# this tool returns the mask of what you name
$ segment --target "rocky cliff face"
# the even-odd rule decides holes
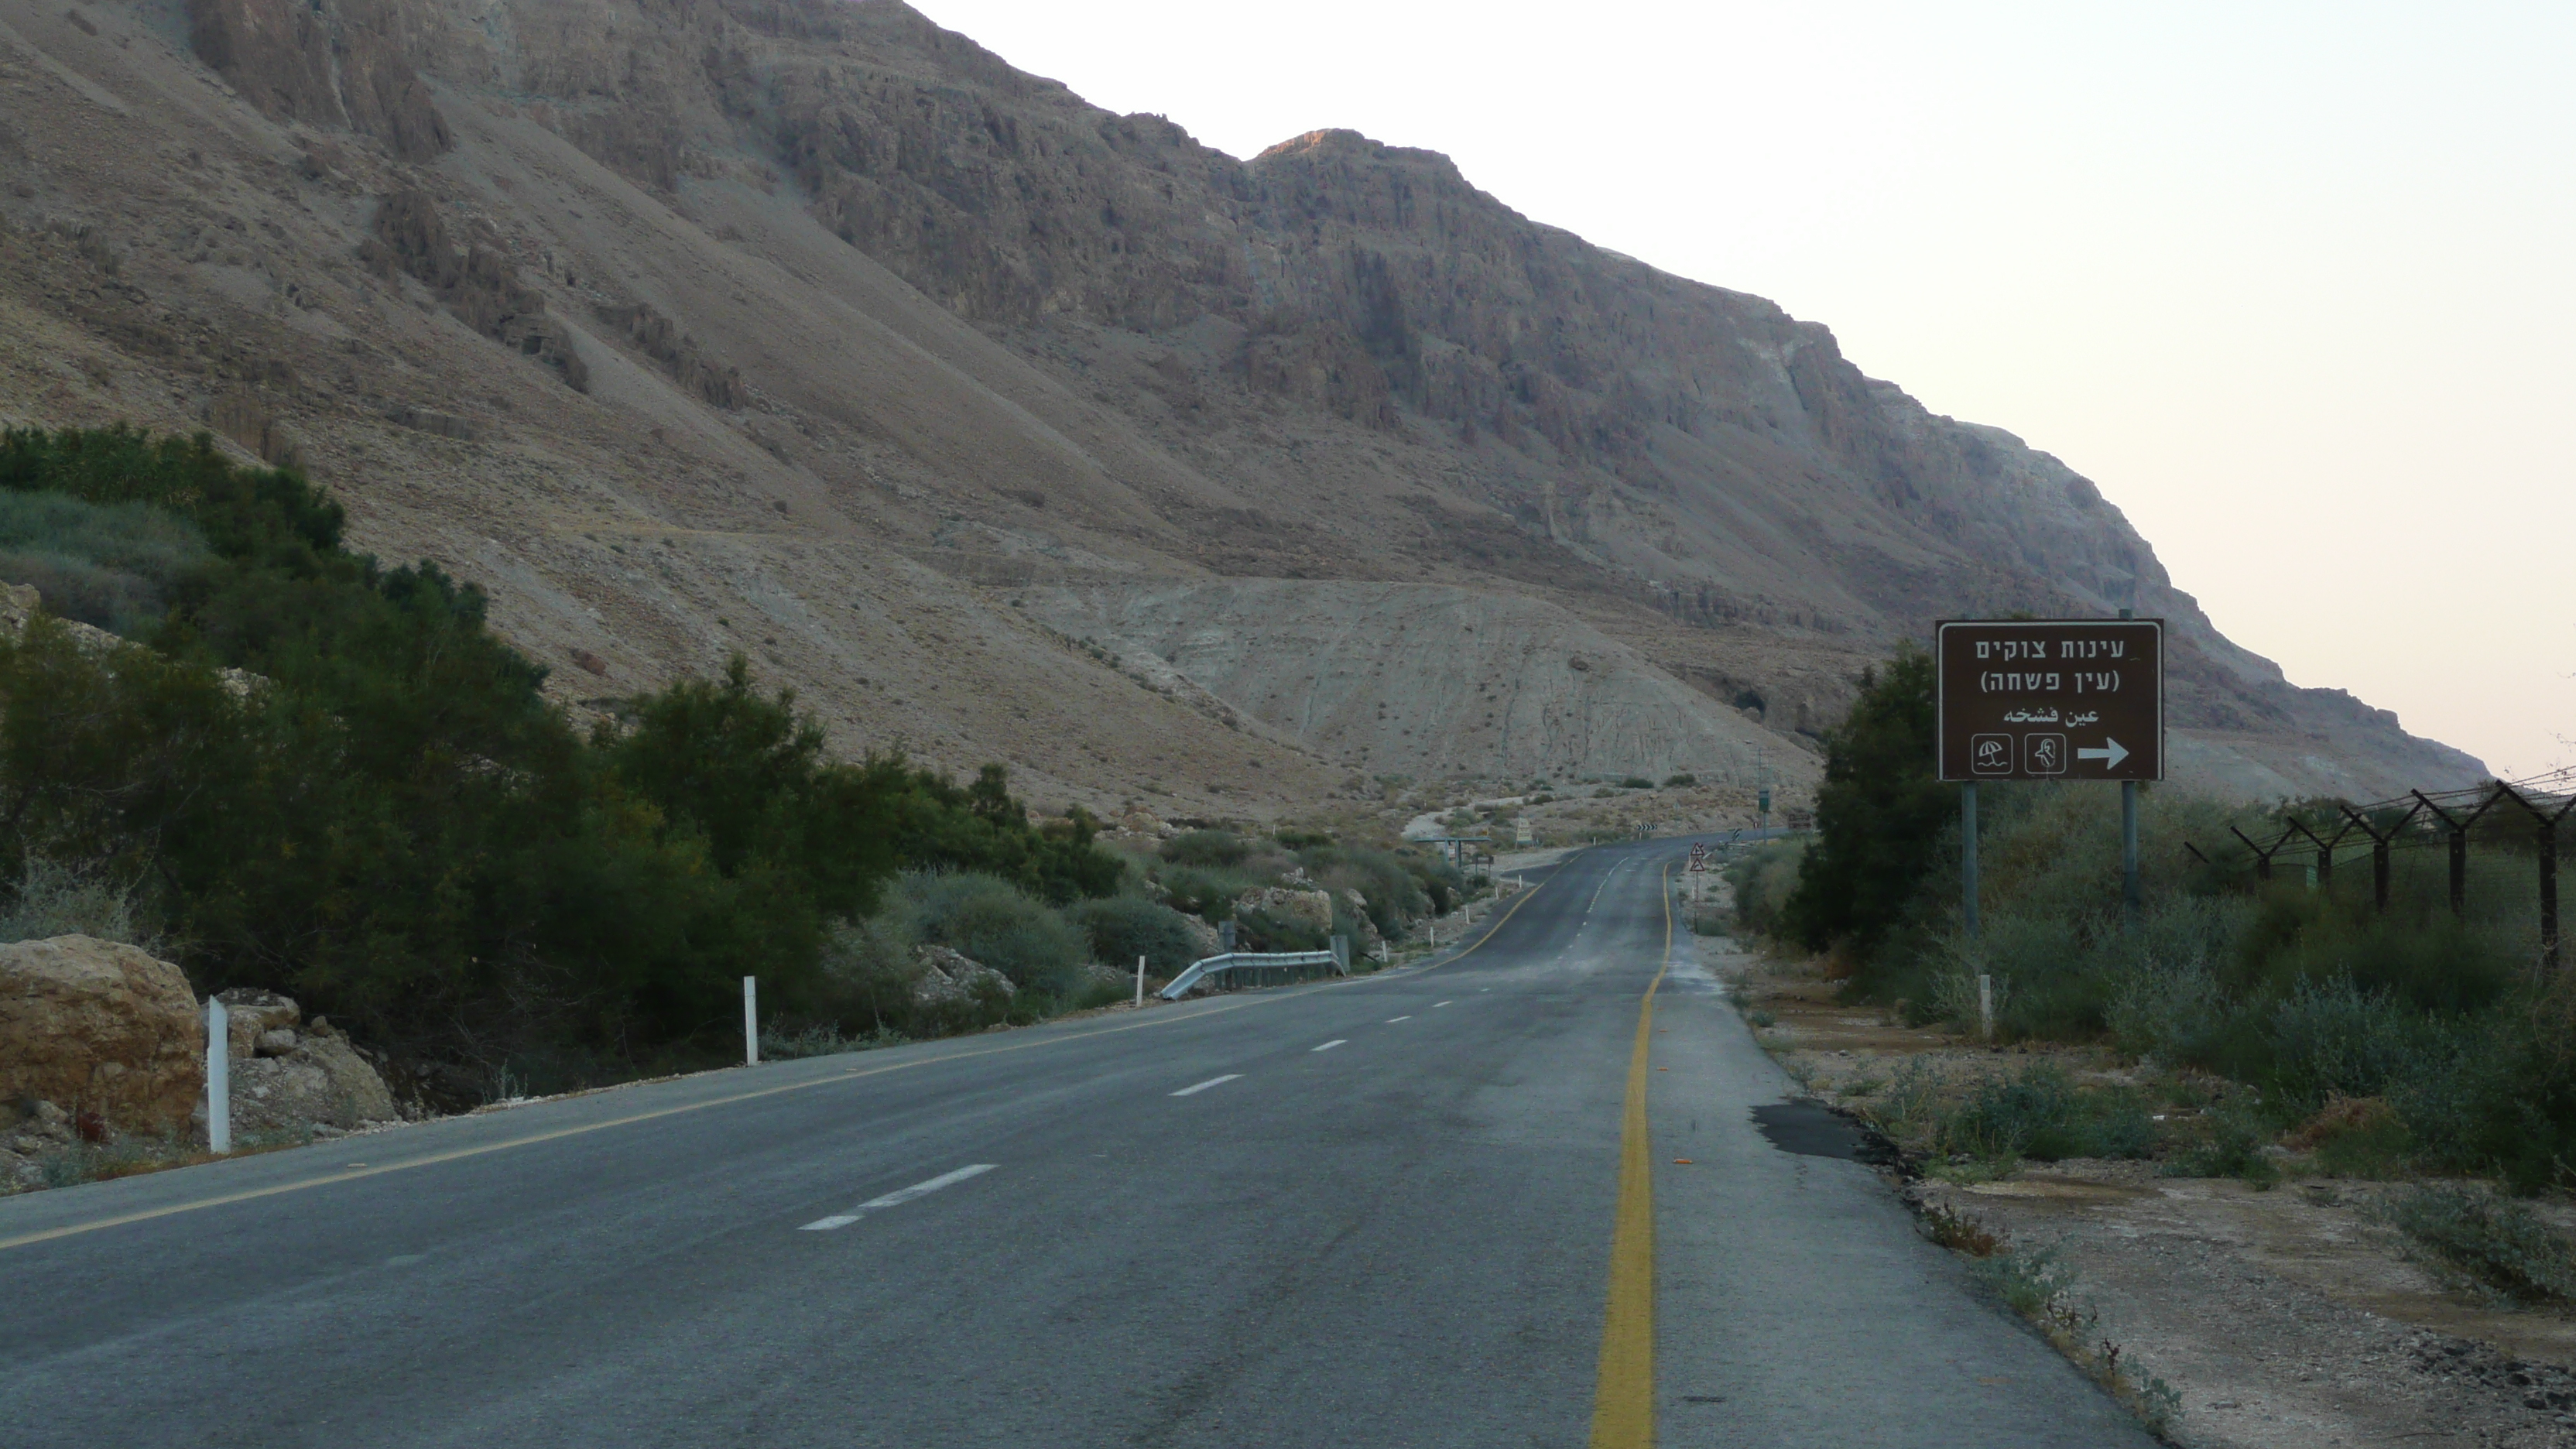
[[[343,491],[373,547],[436,558],[494,590],[497,621],[543,658],[573,663],[566,698],[610,696],[743,649],[827,710],[850,745],[905,741],[939,761],[1002,757],[1067,795],[1275,807],[1366,773],[1736,771],[1748,753],[1795,782],[1863,664],[1944,614],[2135,610],[2172,620],[2177,761],[2201,785],[2252,795],[2455,783],[2477,767],[2342,695],[2298,689],[2218,634],[2092,484],[2002,432],[1943,419],[1848,365],[1827,332],[1759,299],[1674,278],[1517,215],[1436,155],[1322,130],[1237,162],[1156,117],[1108,115],[892,2],[712,0],[681,6],[577,0],[191,0],[184,29],[147,6],[85,5],[82,28],[25,0],[0,0],[17,88],[0,92],[0,153],[29,158],[1,211],[0,295],[23,344],[0,352],[0,405],[27,421],[213,418]],[[1432,617],[1497,631],[1470,652],[1392,671],[1357,664],[1420,656]],[[1502,744],[1482,724],[1499,688],[1570,715]],[[1282,702],[1338,668],[1330,709]]]

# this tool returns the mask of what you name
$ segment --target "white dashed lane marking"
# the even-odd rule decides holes
[[[1168,1094],[1174,1097],[1186,1097],[1240,1078],[1241,1074],[1226,1074],[1193,1085]]]
[[[1311,1049],[1312,1052],[1323,1052],[1337,1047],[1346,1043],[1346,1039],[1335,1039],[1324,1043]]]
[[[1412,1019],[1410,1015],[1407,1015],[1389,1019],[1386,1024],[1393,1024],[1407,1020]]]
[[[1448,1006],[1453,1003],[1450,1001],[1443,1001],[1435,1004],[1435,1009]]]
[[[994,1169],[995,1164],[973,1164],[862,1203],[845,1214],[830,1216],[802,1225],[801,1231],[830,1231],[850,1225],[869,1212],[891,1208]]]

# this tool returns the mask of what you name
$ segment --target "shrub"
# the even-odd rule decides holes
[[[1241,865],[1251,853],[1250,844],[1229,831],[1202,828],[1179,835],[1163,843],[1160,853],[1163,859],[1177,865],[1208,868],[1227,868]]]
[[[2273,1136],[2256,1106],[2233,1098],[2220,1102],[2207,1117],[2207,1134],[2164,1164],[2163,1175],[2185,1177],[2237,1177],[2259,1188],[2270,1188],[2280,1180],[2279,1168],[2264,1150]]]
[[[1698,783],[1696,776],[1688,773],[1676,773],[1666,778],[1663,784],[1665,788],[1690,787]]]
[[[1647,777],[1638,775],[1629,775],[1619,781],[1620,788],[1646,790],[1655,788],[1654,781]]]
[[[37,586],[49,612],[125,635],[139,634],[158,624],[177,585],[207,565],[209,555],[202,535],[183,519],[140,502],[96,504],[62,491],[0,491],[0,581]]]
[[[1724,868],[1733,890],[1739,926],[1746,935],[1769,936],[1781,933],[1783,906],[1794,891],[1809,842],[1805,836],[1765,842],[1739,855]]]
[[[26,861],[0,920],[0,944],[78,934],[136,946],[159,956],[167,947],[148,925],[133,888],[110,881],[101,869],[77,870],[37,856]]]
[[[1321,951],[1329,946],[1328,934],[1304,919],[1256,909],[1239,911],[1236,916],[1238,949],[1261,952]]]
[[[1333,845],[1303,849],[1296,858],[1318,884],[1336,893],[1336,912],[1347,909],[1338,894],[1345,890],[1357,890],[1366,903],[1366,915],[1381,937],[1394,942],[1406,936],[1406,922],[1432,908],[1432,898],[1404,858],[1391,852],[1355,846]],[[1356,930],[1344,932],[1358,938]]]
[[[2392,1196],[2381,1203],[2380,1217],[2443,1266],[2480,1289],[2514,1303],[2532,1304],[2576,1302],[2576,1248],[2523,1205],[2479,1187],[2435,1183]]]
[[[90,658],[47,619],[0,645],[0,879],[19,882],[12,910],[28,921],[71,909],[32,890],[48,860],[90,882],[150,882],[147,904],[200,991],[247,984],[284,988],[403,1056],[554,1072],[561,1085],[729,1047],[731,1005],[744,972],[758,973],[785,1009],[819,1013],[848,989],[822,967],[839,919],[866,916],[881,883],[905,864],[989,872],[1047,900],[1114,892],[1124,871],[1079,813],[1033,828],[998,765],[962,786],[891,755],[835,762],[791,695],[759,692],[739,660],[717,681],[684,681],[637,702],[632,729],[579,737],[538,690],[546,674],[487,630],[481,593],[428,566],[388,569],[341,546],[341,509],[294,472],[235,468],[204,438],[181,442],[110,432],[0,432],[0,527],[151,584],[161,615],[132,629],[150,642]],[[240,698],[217,677],[220,666],[253,670],[268,682]],[[439,1081],[485,1081],[462,1066]]]
[[[2287,1146],[2313,1152],[2316,1169],[2332,1177],[2383,1178],[2403,1172],[2416,1147],[2407,1122],[2382,1098],[2340,1098],[2329,1101],[2288,1139]]]
[[[1157,881],[1163,888],[1173,909],[1214,922],[1227,918],[1231,913],[1234,901],[1245,892],[1269,883],[1263,878],[1246,873],[1214,868],[1184,867],[1165,867],[1157,873]]]
[[[1081,932],[1064,917],[1010,882],[987,874],[906,872],[901,886],[913,927],[921,940],[948,947],[1003,974],[1019,988],[1056,997],[1070,997],[1080,984],[1081,969],[1087,958],[1087,944]]]
[[[919,972],[913,957],[920,937],[914,914],[900,901],[870,918],[834,922],[819,959],[819,983],[810,1007],[836,1024],[874,1033],[912,1030],[915,1016],[914,988]]]
[[[1865,671],[1850,715],[1827,735],[1828,757],[1816,804],[1817,835],[1781,917],[1789,933],[1813,950],[1847,939],[1862,951],[1873,947],[1902,920],[1945,832],[1956,838],[1957,792],[1934,778],[1933,662],[1928,654],[1910,644],[1881,670]]]
[[[1093,959],[1129,970],[1139,956],[1146,958],[1148,973],[1167,978],[1177,975],[1199,956],[1200,940],[1179,912],[1152,901],[1128,895],[1081,902],[1067,909],[1068,919],[1085,934]]]
[[[1431,910],[1439,914],[1449,914],[1464,901],[1468,888],[1466,874],[1443,858],[1408,851],[1395,857],[1407,873],[1412,877]]]
[[[2134,1093],[2120,1088],[2081,1088],[2059,1067],[2040,1063],[2014,1077],[1985,1081],[1941,1127],[1941,1148],[1987,1158],[2028,1157],[2046,1162],[2074,1157],[2136,1158],[2148,1155],[2154,1144],[2154,1126]]]

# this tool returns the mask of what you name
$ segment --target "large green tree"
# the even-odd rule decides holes
[[[1866,953],[1902,918],[1957,812],[1956,791],[1939,783],[1935,766],[1935,672],[1931,655],[1909,643],[1885,665],[1863,673],[1860,692],[1847,719],[1829,733],[1825,778],[1817,796],[1817,840],[1803,858],[1798,882],[1783,910],[1784,925],[1806,946],[1820,950],[1839,943]]]

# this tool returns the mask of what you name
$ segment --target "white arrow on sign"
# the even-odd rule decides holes
[[[2079,760],[2098,759],[2103,761],[2106,769],[2115,769],[2130,753],[2115,740],[2106,736],[2106,748],[2078,748],[2075,754]]]

